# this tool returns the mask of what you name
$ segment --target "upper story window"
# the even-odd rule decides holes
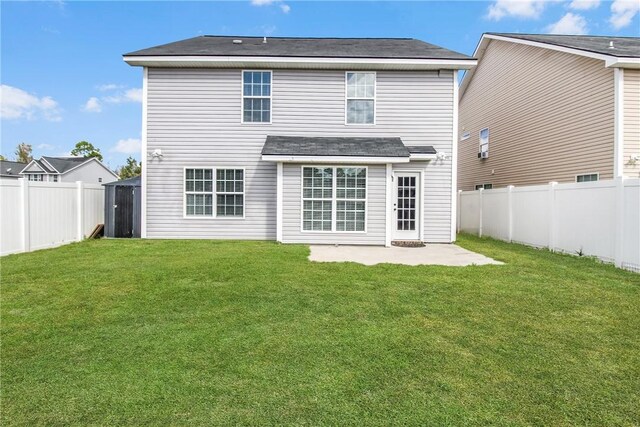
[[[375,124],[375,104],[376,82],[376,74],[372,72],[346,72],[346,124]]]
[[[489,152],[489,130],[490,129],[486,128],[480,131],[479,138],[479,150],[478,157],[481,158],[488,158]]]
[[[243,99],[242,97],[243,110],[242,123],[271,123],[271,87],[272,75],[271,71],[243,71],[242,75],[243,85]]]

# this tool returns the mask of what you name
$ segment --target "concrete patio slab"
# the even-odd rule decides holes
[[[434,265],[457,266],[484,265],[502,265],[503,263],[482,255],[462,248],[453,244],[429,244],[423,247],[405,247],[357,246],[311,245],[309,260],[317,262],[353,262],[368,265],[373,265],[383,263],[410,265]]]

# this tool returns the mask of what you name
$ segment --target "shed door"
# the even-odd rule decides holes
[[[114,227],[114,237],[121,238],[131,238],[133,235],[133,211],[134,187],[128,186],[115,186],[115,201],[114,218],[115,222]]]

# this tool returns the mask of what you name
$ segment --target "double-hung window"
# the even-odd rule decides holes
[[[28,180],[29,181],[44,181],[44,174],[27,174]]]
[[[271,71],[242,71],[242,78],[243,95],[242,100],[243,110],[242,123],[271,123],[271,86],[272,76]]]
[[[376,81],[376,74],[372,72],[346,72],[346,124],[375,124],[375,103]]]
[[[185,216],[190,217],[244,217],[244,169],[187,168],[185,172]]]
[[[302,231],[365,232],[367,169],[363,167],[303,167],[302,198]]]
[[[488,158],[489,152],[489,130],[490,129],[486,128],[480,131],[479,136],[479,150],[478,157],[481,158]]]

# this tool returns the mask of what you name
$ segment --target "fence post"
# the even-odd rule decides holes
[[[507,210],[508,208],[507,217],[507,227],[508,225],[507,234],[507,238],[508,242],[512,242],[513,232],[513,208],[512,193],[514,186],[510,184],[507,188]]]
[[[83,204],[84,188],[82,181],[76,181],[77,197],[77,232],[76,241],[82,241],[83,237],[83,214],[84,208]]]
[[[555,193],[557,182],[549,182],[549,191],[548,200],[549,204],[548,241],[548,247],[550,251],[555,251],[556,243],[556,224]]]
[[[483,192],[484,190],[485,189],[481,188],[477,191],[479,191],[479,215],[478,236],[482,238],[483,230]]]
[[[456,230],[458,233],[460,232],[461,220],[462,211],[461,206],[461,202],[462,190],[458,190],[457,193],[457,205],[456,226]]]
[[[615,190],[616,194],[615,213],[616,220],[615,224],[614,249],[614,260],[616,267],[622,267],[623,262],[624,240],[624,177],[620,176],[615,178]]]
[[[21,214],[22,236],[22,246],[23,252],[30,252],[30,209],[29,182],[27,178],[21,178],[21,206],[22,210]]]

